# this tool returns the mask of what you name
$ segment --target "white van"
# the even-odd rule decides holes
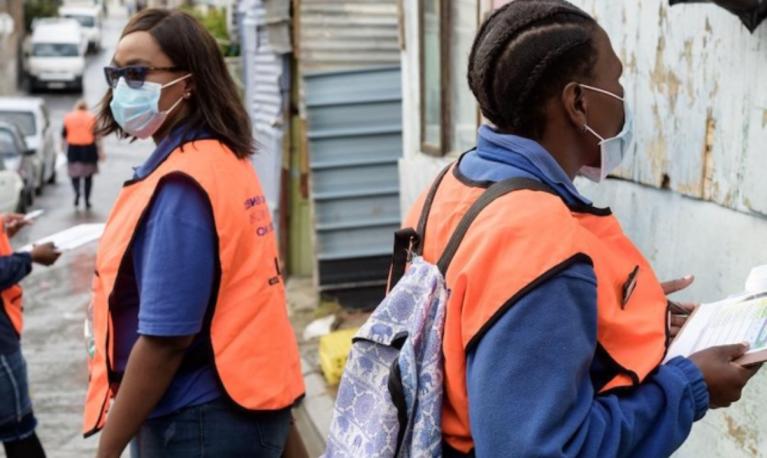
[[[66,3],[59,8],[59,16],[63,18],[74,19],[80,24],[82,30],[88,41],[88,46],[90,50],[99,51],[101,47],[102,29],[101,7],[93,4],[71,3]]]
[[[25,45],[25,69],[28,76],[31,91],[42,87],[57,89],[73,88],[82,93],[83,87],[83,77],[86,65],[85,58],[87,47],[87,41],[78,22],[72,19],[53,18],[37,19],[33,24],[33,33]]]

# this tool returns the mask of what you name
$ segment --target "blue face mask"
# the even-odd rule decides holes
[[[601,162],[600,167],[596,167],[584,166],[579,172],[579,174],[594,182],[599,183],[605,179],[608,175],[620,166],[632,145],[633,137],[633,120],[632,113],[628,104],[625,99],[605,90],[586,85],[580,84],[582,88],[601,93],[614,98],[623,102],[624,108],[624,124],[622,130],[616,136],[609,138],[604,138],[587,125],[584,125],[585,130],[589,132],[593,135],[600,141],[601,157]]]
[[[163,88],[171,86],[191,76],[189,74],[163,85],[146,80],[140,88],[132,88],[128,86],[124,78],[120,78],[114,90],[110,106],[114,119],[124,132],[132,136],[142,139],[148,138],[160,129],[169,114],[180,104],[184,97],[179,98],[167,111],[159,111],[159,101]]]

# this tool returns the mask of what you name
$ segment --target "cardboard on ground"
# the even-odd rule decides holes
[[[59,251],[68,251],[77,248],[86,244],[100,239],[104,231],[105,224],[100,223],[94,224],[81,224],[44,238],[22,248],[21,251],[31,251],[34,245],[41,245],[49,242],[53,242]]]
[[[697,307],[670,346],[664,362],[678,356],[687,356],[710,347],[748,342],[750,346],[749,352],[736,362],[744,366],[756,364],[767,361],[767,292],[749,294],[713,303],[703,304]]]

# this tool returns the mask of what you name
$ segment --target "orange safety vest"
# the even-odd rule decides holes
[[[444,438],[452,448],[467,454],[474,448],[470,427],[466,375],[466,357],[488,328],[520,298],[546,280],[576,262],[587,262],[593,265],[597,282],[597,343],[614,364],[615,376],[602,387],[596,387],[599,393],[640,384],[661,362],[666,352],[667,299],[650,265],[624,233],[615,217],[608,211],[585,206],[570,208],[557,196],[544,192],[521,190],[499,198],[481,212],[468,231],[446,274],[446,281],[451,293],[447,307],[443,346],[445,373],[444,385],[445,391],[442,424]],[[484,190],[482,185],[463,178],[455,165],[443,180],[432,206],[424,239],[424,258],[430,262],[437,262],[461,218]],[[424,194],[411,211],[404,227],[415,227],[425,200]],[[552,326],[556,326],[556,317],[552,317]]]
[[[21,335],[23,324],[23,305],[22,300],[23,292],[21,287],[17,284],[2,291],[0,295],[2,298],[4,312],[5,312],[18,335]],[[2,222],[0,222],[0,256],[10,256],[14,252]]]
[[[94,133],[96,125],[96,117],[86,110],[76,110],[69,113],[65,116],[63,124],[66,131],[66,142],[70,145],[81,146],[92,145],[95,141],[95,137]]]
[[[90,377],[84,416],[84,432],[87,437],[103,427],[110,404],[118,389],[117,375],[113,371],[114,332],[110,309],[115,306],[113,292],[136,231],[161,181],[171,175],[184,175],[195,181],[206,194],[211,205],[218,241],[218,264],[220,268],[217,297],[210,327],[210,336],[217,373],[228,396],[242,407],[251,410],[279,410],[290,406],[303,396],[304,387],[297,344],[287,313],[285,292],[279,269],[276,241],[270,213],[255,171],[249,161],[239,159],[217,140],[199,140],[175,149],[164,162],[146,178],[126,183],[111,212],[98,250],[89,316],[89,329],[93,340],[88,344]]]

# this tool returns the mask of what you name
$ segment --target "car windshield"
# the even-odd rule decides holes
[[[5,157],[15,157],[19,155],[19,151],[17,151],[17,147],[12,134],[9,130],[0,129],[0,156]]]
[[[17,125],[25,136],[34,135],[36,132],[36,123],[34,114],[30,112],[10,111],[4,111],[0,110],[0,121],[5,121]]]
[[[77,20],[81,26],[87,28],[91,28],[95,26],[95,19],[93,16],[83,15],[66,15],[66,17]]]
[[[74,57],[78,56],[78,48],[75,44],[63,43],[38,43],[33,46],[32,55],[36,57]]]

